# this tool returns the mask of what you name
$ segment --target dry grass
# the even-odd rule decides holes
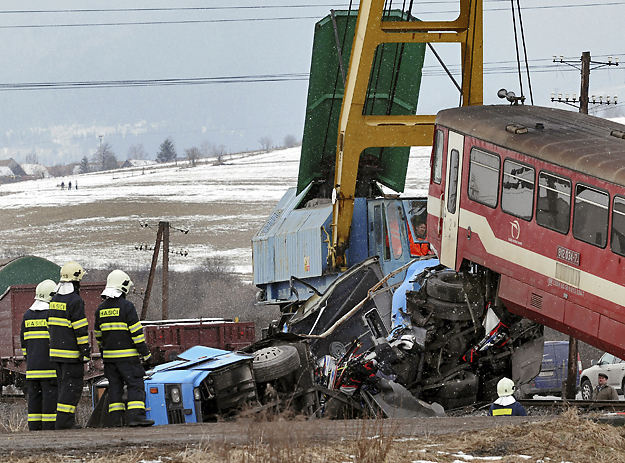
[[[160,462],[183,463],[218,462],[233,463],[328,463],[429,462],[448,463],[481,459],[492,461],[496,456],[501,463],[524,462],[625,463],[625,429],[597,423],[579,416],[576,410],[570,409],[554,420],[517,425],[505,425],[506,419],[501,419],[502,426],[468,433],[398,438],[399,425],[391,420],[365,420],[357,422],[356,430],[350,438],[328,442],[315,437],[308,426],[296,426],[294,421],[278,419],[274,421],[261,423],[252,420],[240,422],[245,442],[236,446],[222,442],[202,440],[196,445],[181,448],[172,446],[131,449],[114,453],[32,456],[16,458],[6,457],[2,460],[20,463],[53,463],[76,462],[97,463],[132,462],[155,463]],[[324,422],[315,422],[322,427]]]
[[[2,418],[0,421],[0,434],[19,432],[27,432],[28,426],[27,399],[21,399],[9,400],[0,402],[0,415]],[[82,395],[81,400],[77,408],[76,415],[76,421],[83,426],[86,425],[91,414],[92,410],[90,393],[85,390]]]
[[[462,454],[467,454],[476,457],[501,457],[501,463],[528,461],[539,462],[618,463],[625,462],[625,429],[596,423],[579,415],[575,408],[568,410],[554,420],[525,424],[520,426],[508,425],[482,431],[457,435],[450,434],[432,439],[422,440],[421,448],[417,449],[412,444],[404,445],[397,462],[410,455],[411,461],[424,460],[445,463],[449,463],[463,459]]]

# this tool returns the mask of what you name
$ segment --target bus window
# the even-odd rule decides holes
[[[613,204],[612,223],[611,240],[610,242],[612,251],[618,254],[625,256],[625,198],[615,196]]]
[[[480,150],[476,148],[472,148],[470,158],[469,176],[468,195],[470,199],[494,208],[497,204],[499,183],[500,163],[500,157]]]
[[[534,168],[506,159],[504,163],[503,171],[502,192],[501,206],[502,210],[510,214],[525,220],[531,220],[533,208],[534,182]]]
[[[436,130],[435,141],[433,152],[432,175],[433,182],[440,185],[442,178],[443,151],[444,145],[444,133],[440,130]]]
[[[458,179],[459,171],[458,173],[459,165],[459,153],[457,149],[452,149],[449,170],[449,177],[447,197],[447,209],[450,214],[455,214],[456,210],[457,188]]]
[[[396,260],[400,258],[403,254],[402,241],[401,236],[400,223],[398,215],[397,207],[393,204],[389,204],[389,207],[387,207],[387,213],[388,225],[390,232],[390,241],[393,258]]]
[[[607,238],[609,199],[608,194],[582,184],[577,184],[574,207],[573,228],[573,236],[578,239],[602,248],[606,246]]]
[[[536,207],[536,222],[542,226],[559,232],[564,234],[568,234],[570,223],[571,189],[571,181],[547,172],[541,172],[539,175],[539,189]]]
[[[378,246],[382,244],[383,235],[382,232],[382,215],[381,206],[377,205],[374,208],[374,230],[375,242]]]
[[[384,248],[384,252],[383,254],[384,260],[390,260],[391,255],[390,254],[390,248],[388,230],[387,224],[385,216],[386,216],[386,213],[383,213],[383,217],[381,221],[383,226],[383,230],[384,242],[383,240]]]

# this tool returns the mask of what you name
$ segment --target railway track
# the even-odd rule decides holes
[[[525,407],[529,406],[548,407],[558,408],[571,406],[590,410],[595,409],[619,411],[625,411],[625,401],[599,401],[577,400],[542,399],[532,399],[528,400],[521,400],[520,403]]]
[[[625,411],[625,401],[602,401],[596,402],[592,401],[580,400],[542,399],[530,399],[518,401],[528,410],[530,415],[533,415],[532,410],[541,409],[545,410],[544,414],[551,414],[549,410],[561,409],[571,407],[576,407],[584,411],[591,411],[595,410],[605,412],[618,412]],[[449,416],[462,416],[474,414],[477,412],[488,410],[492,402],[479,402],[471,406],[455,409],[445,410]],[[541,416],[541,413],[536,414]]]

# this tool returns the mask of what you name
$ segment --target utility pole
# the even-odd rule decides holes
[[[167,221],[160,221],[158,227],[155,245],[154,245],[151,265],[141,312],[140,320],[144,320],[147,314],[152,287],[157,264],[160,247],[162,241],[163,249],[162,286],[162,319],[167,321],[168,317],[169,287],[169,265],[170,243],[170,228],[188,235],[189,230],[173,227]],[[188,251],[182,250],[172,253],[183,256],[187,256]],[[147,245],[141,245],[140,247],[136,246],[136,249],[149,249]],[[149,227],[148,223],[140,223],[140,227]]]
[[[148,282],[146,288],[146,292],[143,300],[143,304],[141,313],[140,320],[145,320],[147,313],[152,286],[157,263],[160,246],[162,238],[162,230],[159,221],[159,227],[157,233],[156,241],[153,254],[152,261],[148,278]]]
[[[560,92],[557,96],[553,91],[551,95],[551,101],[566,104],[578,108],[580,113],[584,114],[588,114],[588,108],[590,103],[595,104],[615,104],[619,103],[615,94],[612,99],[608,94],[604,102],[603,95],[599,95],[598,102],[595,96],[589,97],[589,82],[591,67],[593,65],[592,70],[611,66],[619,66],[619,58],[617,57],[608,56],[608,62],[592,61],[590,52],[583,52],[580,60],[582,65],[580,66],[577,60],[573,61],[565,60],[563,56],[557,58],[554,54],[553,59],[553,63],[562,63],[580,70],[581,78],[581,83],[579,99],[578,101],[576,92],[572,94],[572,99],[567,92],[564,96]]]
[[[569,336],[569,349],[567,375],[565,398],[569,400],[574,400],[576,395],[577,373],[578,340],[572,336]],[[588,114],[590,65],[591,59],[590,52],[583,52],[581,58],[581,82],[579,102],[580,103],[579,112],[583,114]]]
[[[140,320],[144,320],[147,315],[148,308],[154,276],[157,264],[161,241],[163,242],[163,259],[162,282],[162,319],[165,320],[168,318],[168,291],[169,287],[168,282],[169,239],[169,222],[160,221],[157,234],[147,286],[142,308]]]
[[[162,281],[162,320],[168,320],[168,306],[169,284],[168,280],[169,246],[169,222],[159,222],[159,229],[162,228],[163,240],[163,258]]]
[[[573,62],[565,60],[562,55],[557,60],[557,56],[553,55],[553,62],[566,64],[580,70],[581,80],[579,100],[574,92],[571,99],[567,93],[563,99],[560,92],[556,98],[555,92],[551,94],[551,102],[555,101],[573,106],[579,108],[579,112],[583,114],[588,114],[588,109],[590,101],[589,94],[589,82],[591,65],[594,65],[594,69],[612,65],[619,66],[619,60],[617,56],[614,61],[610,55],[607,62],[602,62],[592,61],[590,51],[581,53],[581,67],[578,67],[577,61]],[[564,393],[564,397],[569,400],[575,399],[576,393],[577,366],[578,350],[578,340],[569,335],[569,351],[566,386]],[[592,104],[604,104],[602,95],[599,96],[599,102],[597,102],[593,94],[592,99]],[[611,105],[610,96],[606,96],[605,104]],[[613,96],[613,104],[617,105],[617,95]],[[579,107],[575,104],[579,101]]]
[[[590,52],[583,52],[581,58],[581,79],[580,100],[580,105],[579,112],[583,114],[588,114],[589,94],[589,88],[590,66],[591,59]]]

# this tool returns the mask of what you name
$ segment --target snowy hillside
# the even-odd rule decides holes
[[[170,267],[180,270],[191,269],[207,256],[219,255],[227,257],[246,279],[251,279],[252,260],[250,240],[263,223],[286,189],[296,185],[300,152],[299,147],[244,157],[235,155],[225,159],[225,165],[213,165],[213,158],[192,168],[184,162],[73,176],[0,185],[0,240],[2,253],[22,252],[37,255],[61,264],[70,259],[79,261],[87,268],[97,268],[113,263],[129,268],[149,266],[152,253],[135,249],[141,245],[154,246],[158,221],[169,221],[172,227],[190,230],[187,235],[172,229],[170,246],[173,251],[188,251],[187,257],[171,254]],[[405,195],[426,195],[430,148],[412,148]],[[141,227],[139,223],[149,223],[149,228]],[[66,188],[71,180],[72,190]]]

